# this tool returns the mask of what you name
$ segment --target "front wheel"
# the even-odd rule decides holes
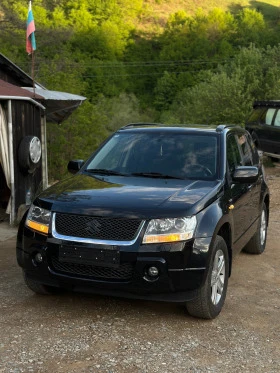
[[[257,230],[254,235],[244,248],[243,251],[252,254],[262,254],[265,249],[267,233],[268,220],[267,217],[267,209],[265,203],[263,203],[261,214],[259,221]]]
[[[226,296],[229,272],[229,258],[227,245],[221,236],[217,236],[215,240],[212,252],[207,275],[204,285],[200,289],[197,297],[194,299],[186,303],[186,307],[189,314],[196,317],[207,319],[213,319],[221,312]]]

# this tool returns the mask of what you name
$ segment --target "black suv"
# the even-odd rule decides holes
[[[244,248],[248,253],[261,254],[265,248],[269,209],[269,194],[256,148],[248,132],[238,127],[220,125],[216,129],[202,128],[184,128],[150,124],[131,124],[115,132],[86,162],[79,160],[69,162],[68,169],[75,175],[52,186],[36,198],[20,224],[17,242],[17,260],[23,271],[25,281],[28,287],[36,293],[49,294],[60,288],[117,296],[184,303],[190,315],[211,319],[218,315],[224,303],[234,255]]]
[[[255,101],[253,106],[253,110],[248,119],[245,126],[246,128],[252,136],[254,142],[257,148],[262,151],[268,156],[275,160],[280,159],[280,101]]]

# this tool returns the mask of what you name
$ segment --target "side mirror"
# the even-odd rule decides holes
[[[240,166],[236,168],[233,174],[232,179],[234,182],[241,183],[249,183],[247,184],[253,183],[257,181],[259,176],[259,171],[257,167],[253,166]]]
[[[73,160],[69,161],[67,168],[70,173],[75,174],[81,169],[84,164],[84,160]]]

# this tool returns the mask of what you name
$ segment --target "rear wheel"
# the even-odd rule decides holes
[[[57,293],[59,290],[59,288],[54,287],[42,284],[32,279],[24,272],[23,273],[24,281],[28,288],[37,294],[46,295],[51,295]]]
[[[251,254],[261,254],[265,249],[267,233],[267,227],[268,223],[267,218],[267,209],[265,203],[263,203],[261,214],[258,225],[258,228],[255,234],[244,248],[243,251],[244,251]]]
[[[279,158],[269,156],[270,160],[273,162],[279,162]]]
[[[217,236],[214,243],[207,275],[204,285],[200,288],[198,296],[194,299],[186,303],[186,308],[190,315],[206,319],[213,319],[219,314],[223,306],[226,296],[229,272],[229,258],[227,245],[221,236]]]

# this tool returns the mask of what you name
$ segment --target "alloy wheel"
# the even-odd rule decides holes
[[[261,218],[260,231],[260,237],[261,245],[265,245],[264,244],[266,237],[266,228],[267,230],[266,215],[265,210],[262,210]]]
[[[212,271],[211,278],[211,299],[213,304],[216,305],[218,304],[222,296],[224,287],[225,277],[225,258],[224,254],[222,250],[218,250],[215,255]]]

